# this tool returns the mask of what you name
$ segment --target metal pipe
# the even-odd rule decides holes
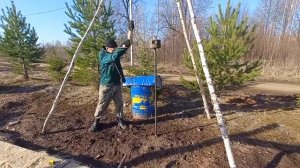
[[[129,25],[132,20],[133,20],[132,15],[132,0],[130,0],[129,5],[129,20],[130,18]],[[130,54],[131,66],[134,66],[133,49],[133,45],[131,45],[130,48]],[[132,31],[132,35],[133,37],[133,33]],[[132,44],[132,41],[131,42]]]
[[[155,48],[154,51],[154,55],[155,53],[154,60],[154,69],[155,81],[154,94],[154,98],[155,114],[155,136],[157,136],[157,53]]]

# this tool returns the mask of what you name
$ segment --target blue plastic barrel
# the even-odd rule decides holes
[[[143,86],[137,85],[131,87],[131,93],[132,105],[132,109],[133,117],[139,119],[146,119],[152,117],[154,114],[154,108],[152,94],[151,87],[149,86]]]

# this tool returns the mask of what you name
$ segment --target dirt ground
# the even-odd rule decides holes
[[[64,157],[74,159],[92,167],[99,167],[104,168],[117,167],[126,153],[126,158],[122,166],[146,168],[158,167],[171,168],[210,168],[229,167],[219,129],[215,119],[206,119],[199,94],[192,92],[175,82],[167,82],[160,91],[158,102],[158,136],[154,136],[154,119],[142,120],[133,120],[130,108],[130,97],[128,89],[124,89],[125,111],[129,126],[128,130],[122,130],[117,126],[116,117],[113,106],[109,108],[108,113],[102,121],[102,131],[95,133],[90,133],[88,129],[92,122],[97,100],[97,91],[92,87],[67,85],[54,114],[49,121],[46,134],[41,134],[42,125],[50,109],[59,86],[47,80],[35,79],[25,82],[15,78],[9,77],[14,82],[0,81],[0,139],[33,150],[45,150],[51,154],[58,154]],[[242,87],[228,90],[220,95],[220,100],[232,144],[233,151],[237,166],[245,168],[267,168],[276,167],[287,168],[300,167],[300,109],[296,107],[297,91],[276,90],[262,87],[255,87],[259,84],[252,83]],[[299,89],[300,85],[291,85],[287,84],[276,87],[293,88]],[[7,71],[1,71],[3,79],[8,79]]]

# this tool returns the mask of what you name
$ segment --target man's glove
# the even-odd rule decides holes
[[[122,83],[126,83],[126,81],[125,77],[122,77]]]
[[[132,19],[129,23],[129,30],[132,31],[133,31],[134,27],[134,21]]]
[[[125,48],[129,48],[131,45],[131,43],[129,39],[125,40],[121,45],[121,47]]]
[[[133,39],[133,32],[129,30],[127,34],[127,37],[132,43]]]

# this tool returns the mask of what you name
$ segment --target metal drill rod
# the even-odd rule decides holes
[[[154,49],[154,73],[155,81],[154,96],[154,100],[155,108],[154,106],[155,114],[155,136],[157,136],[157,53],[156,49],[159,48],[161,48],[161,41],[159,40],[155,37],[151,42],[150,47],[152,49]]]
[[[155,112],[155,136],[157,136],[157,53],[155,48],[154,51],[155,55],[154,60],[154,65],[155,63],[154,67],[155,83],[154,96]]]

